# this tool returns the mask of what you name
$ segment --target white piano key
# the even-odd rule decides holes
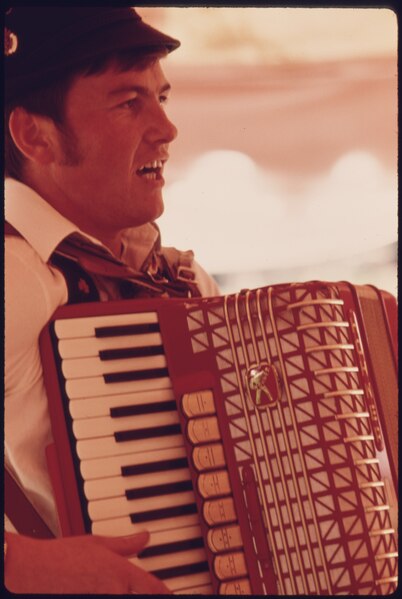
[[[152,356],[111,360],[102,361],[99,357],[94,357],[62,360],[62,372],[66,380],[97,376],[110,373],[146,370],[157,368],[164,368],[167,364],[165,355]]]
[[[124,495],[125,491],[129,489],[137,489],[155,485],[156,484],[164,484],[190,480],[191,476],[190,472],[188,468],[182,468],[180,469],[162,472],[128,476],[126,477],[120,476],[98,479],[84,482],[84,492],[87,499],[91,500],[114,497]]]
[[[184,492],[158,496],[151,498],[137,499],[129,500],[124,497],[101,499],[93,501],[89,501],[87,506],[90,519],[93,521],[128,515],[159,509],[176,506],[181,506],[187,504],[194,503],[194,493],[191,491]]]
[[[105,417],[82,419],[73,422],[73,432],[76,439],[86,439],[110,436],[119,431],[133,430],[144,430],[151,427],[175,424],[179,422],[178,411],[173,411],[150,414],[138,415],[122,417],[117,418]]]
[[[203,585],[180,589],[174,592],[174,594],[197,595],[213,595],[213,587],[211,583]],[[173,591],[173,590],[168,583],[168,588]],[[166,581],[169,582],[171,581]]]
[[[107,519],[92,522],[91,527],[92,534],[97,534],[107,536],[125,536],[135,534],[144,530],[151,532],[164,531],[170,531],[171,537],[182,527],[186,527],[198,524],[199,520],[198,514],[192,514],[188,515],[149,521],[144,523],[138,523],[134,524],[128,516]]]
[[[205,572],[197,573],[185,576],[182,576],[166,580],[165,584],[172,592],[176,592],[181,591],[184,593],[186,589],[197,586],[203,585],[207,585],[211,583],[211,574],[207,571]]]
[[[131,453],[125,453],[121,455],[84,460],[80,461],[80,468],[81,474],[84,480],[96,479],[121,475],[121,469],[124,467],[142,464],[156,463],[171,459],[183,458],[186,457],[186,451],[184,445],[183,439],[181,436],[179,446],[161,449],[153,448],[146,452],[141,451],[135,454]]]
[[[69,399],[85,398],[115,394],[121,394],[158,389],[163,389],[171,387],[171,381],[169,377],[163,377],[151,379],[146,379],[138,381],[132,381],[112,383],[106,383],[103,377],[88,377],[90,378],[74,379],[67,381],[65,387],[66,393]]]
[[[96,439],[83,440],[77,441],[76,448],[78,457],[83,460],[86,459],[106,457],[125,454],[129,452],[137,453],[157,449],[179,447],[183,445],[183,436],[180,434],[163,437],[154,437],[147,439],[135,440],[131,441],[117,442],[113,436]]]
[[[138,312],[140,313],[126,314],[104,315],[100,316],[72,318],[62,319],[55,321],[55,332],[58,339],[70,338],[89,337],[95,336],[95,329],[100,327],[113,326],[117,326],[133,324],[145,324],[158,322],[158,317],[156,312]]]
[[[143,347],[156,346],[162,345],[162,338],[160,333],[148,333],[143,334],[114,337],[88,337],[69,339],[63,339],[58,342],[58,350],[59,354],[62,359],[97,356],[100,350],[119,349]]]
[[[206,561],[206,553],[204,548],[198,548],[159,556],[143,558],[136,557],[128,559],[130,562],[148,571],[152,571],[164,568],[168,568],[199,563],[200,562]]]
[[[165,389],[159,389],[148,391],[124,394],[125,395],[114,395],[99,397],[93,397],[85,399],[70,400],[69,405],[70,414],[74,420],[82,418],[86,418],[102,416],[108,416],[110,413],[110,409],[119,407],[130,406],[134,406],[159,402],[169,401],[175,399],[172,387]]]
[[[166,544],[179,541],[201,538],[202,534],[201,529],[199,525],[189,526],[180,528],[173,533],[171,530],[165,531],[155,531],[151,533],[149,542],[145,547],[152,547]]]

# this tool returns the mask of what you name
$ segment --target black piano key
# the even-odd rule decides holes
[[[188,467],[188,459],[184,457],[180,458],[171,459],[153,463],[146,463],[121,467],[121,472],[122,476],[128,476],[152,473],[184,468]]]
[[[143,429],[122,431],[115,432],[114,435],[116,442],[121,442],[125,441],[146,439],[154,437],[161,437],[169,435],[179,434],[181,431],[180,424],[174,424],[170,425],[165,425],[154,427],[147,428]]]
[[[134,489],[128,489],[124,492],[128,500],[137,499],[157,496],[164,495],[186,491],[192,490],[193,488],[192,483],[189,479],[184,481],[181,481],[150,486]]]
[[[156,368],[152,369],[133,371],[127,371],[112,373],[104,374],[103,376],[105,383],[113,383],[143,380],[154,378],[169,377],[168,368]]]
[[[146,347],[139,347],[123,348],[100,350],[99,355],[100,360],[103,361],[118,359],[130,358],[143,357],[147,357],[159,355],[164,355],[164,350],[163,346],[148,346]]]
[[[158,323],[149,323],[145,324],[136,324],[122,325],[99,327],[95,328],[95,336],[99,338],[100,337],[115,337],[120,336],[140,334],[144,334],[156,332],[160,332],[160,328]]]
[[[169,401],[161,402],[157,402],[149,404],[144,404],[128,406],[115,407],[110,409],[110,417],[115,418],[136,415],[140,415],[165,412],[177,410],[176,400],[171,400]]]
[[[199,563],[178,566],[156,570],[152,570],[151,573],[155,576],[161,580],[164,580],[177,577],[184,576],[207,571],[209,570],[208,564],[207,560]]]
[[[169,554],[176,553],[193,549],[200,548],[204,547],[204,542],[201,536],[196,538],[173,542],[146,548],[140,553],[137,555],[141,558],[145,558],[152,557]]]
[[[130,514],[131,522],[135,524],[149,521],[176,517],[181,516],[193,514],[197,514],[197,507],[195,503],[187,504],[171,507],[162,508],[140,512],[134,514]]]

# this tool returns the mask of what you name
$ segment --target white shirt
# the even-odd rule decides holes
[[[29,187],[13,179],[5,179],[5,219],[21,233],[22,237],[7,236],[5,244],[5,455],[6,465],[23,488],[28,498],[54,533],[58,534],[58,522],[51,484],[46,464],[45,447],[53,442],[39,349],[39,337],[43,328],[58,307],[66,303],[68,298],[66,282],[62,274],[48,263],[50,256],[62,240],[76,231],[94,244],[102,245],[99,241],[83,233],[71,222],[65,218]],[[158,235],[157,230],[150,224],[127,231],[127,241],[122,259],[138,270],[150,252]],[[202,295],[210,296],[219,294],[216,284],[196,262],[194,268]]]

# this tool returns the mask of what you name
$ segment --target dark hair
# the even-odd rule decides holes
[[[47,117],[53,120],[58,127],[62,130],[65,113],[65,99],[72,84],[77,77],[101,74],[113,65],[119,70],[126,71],[135,68],[142,69],[152,64],[155,60],[164,56],[167,52],[166,48],[156,47],[143,50],[135,49],[120,51],[114,54],[101,55],[88,62],[79,64],[63,72],[62,76],[57,76],[49,84],[33,89],[22,97],[16,98],[9,104],[5,106],[5,175],[22,181],[25,158],[13,141],[9,128],[9,119],[12,112],[16,107],[21,107],[31,113]]]

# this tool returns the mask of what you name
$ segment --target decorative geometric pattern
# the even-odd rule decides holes
[[[236,464],[228,467],[240,471],[245,466],[252,466],[258,486],[260,504],[280,594],[387,594],[396,590],[397,546],[386,493],[387,455],[376,446],[369,404],[356,351],[356,340],[351,327],[352,315],[347,313],[335,285],[317,284],[287,285],[247,292],[203,303],[195,308],[188,304],[187,319],[194,353],[213,350],[220,377],[221,396],[227,417],[220,425],[228,430],[233,445]],[[279,373],[283,388],[282,396],[275,405],[257,408],[250,398],[246,382],[248,369],[262,362],[272,364]]]

